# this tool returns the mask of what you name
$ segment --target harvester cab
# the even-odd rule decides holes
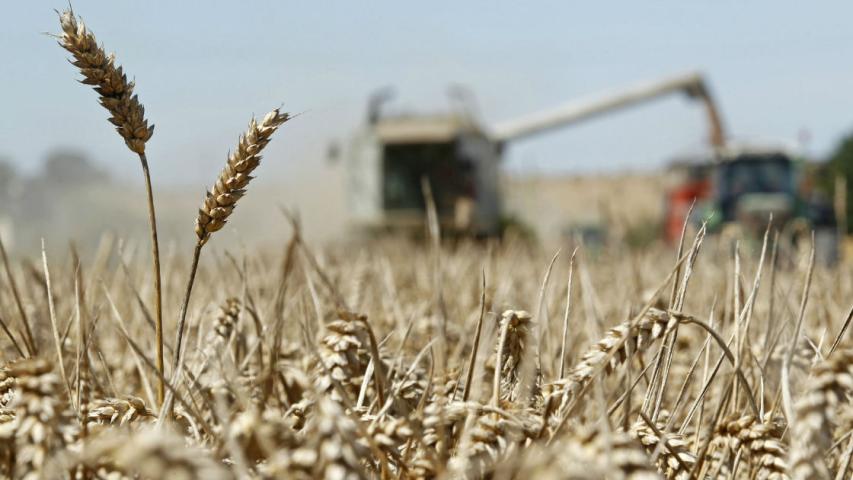
[[[429,188],[442,231],[479,235],[495,235],[499,224],[500,200],[498,189],[498,152],[496,146],[479,127],[463,116],[450,114],[429,116],[396,116],[380,118],[353,137],[348,160],[348,204],[359,228],[372,232],[418,232],[423,228],[426,209],[425,188]]]

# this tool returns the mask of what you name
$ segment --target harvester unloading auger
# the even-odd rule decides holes
[[[549,110],[537,112],[497,124],[491,130],[491,139],[503,142],[516,140],[547,132],[582,122],[613,111],[625,109],[674,93],[684,93],[692,100],[701,102],[707,115],[708,135],[708,144],[714,147],[724,147],[724,130],[719,112],[701,73],[690,72],[638,85],[626,89],[585,99],[576,100]]]
[[[488,127],[481,124],[470,115],[459,113],[436,115],[383,115],[381,108],[391,95],[386,91],[371,98],[368,121],[352,138],[346,158],[348,204],[354,225],[362,231],[421,231],[427,213],[422,186],[424,177],[429,183],[439,219],[444,231],[479,236],[500,235],[502,228],[502,199],[499,187],[499,164],[506,145],[510,142],[559,129],[615,111],[630,108],[663,96],[681,93],[703,105],[707,120],[709,153],[690,162],[688,180],[669,194],[665,234],[671,236],[670,225],[683,223],[686,208],[695,198],[719,222],[752,221],[759,216],[773,214],[780,220],[803,215],[794,159],[788,152],[776,149],[731,149],[727,147],[721,116],[701,73],[689,72],[590,98],[577,100],[555,108],[527,115]]]

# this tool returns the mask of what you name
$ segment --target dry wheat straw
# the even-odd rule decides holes
[[[497,406],[500,400],[512,398],[520,393],[513,391],[520,379],[522,361],[526,359],[531,360],[530,352],[533,348],[531,344],[532,315],[525,311],[506,310],[501,316],[500,333],[496,346],[495,357],[492,404]]]

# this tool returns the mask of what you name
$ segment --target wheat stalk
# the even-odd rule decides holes
[[[730,478],[752,478],[764,480],[788,480],[787,449],[783,436],[786,432],[784,419],[780,417],[772,418],[768,415],[763,422],[752,415],[742,415],[734,412],[721,422],[710,439],[712,450],[704,457],[709,465],[708,473],[713,476],[724,476]]]
[[[339,312],[339,318],[328,323],[324,327],[328,331],[321,341],[319,348],[319,353],[324,365],[318,365],[315,384],[318,391],[327,393],[333,398],[341,401],[333,387],[333,382],[339,382],[351,395],[355,396],[359,394],[359,387],[364,382],[370,359],[368,352],[368,346],[369,342],[365,324],[357,320],[358,316]]]
[[[63,32],[59,39],[59,44],[74,56],[72,64],[80,70],[84,77],[82,83],[93,87],[98,94],[101,105],[105,107],[111,115],[109,119],[132,152],[138,154],[142,168],[147,195],[147,203],[151,235],[155,298],[157,365],[160,375],[158,394],[158,400],[162,405],[165,389],[164,372],[162,309],[162,293],[159,244],[153,190],[148,162],[145,150],[146,144],[153,134],[154,124],[149,126],[145,116],[145,111],[134,92],[135,83],[128,80],[121,66],[116,66],[114,55],[106,53],[98,43],[94,35],[70,8],[60,14],[60,24]]]
[[[554,382],[552,398],[561,397],[560,411],[565,415],[572,402],[587,388],[600,370],[608,374],[628,359],[632,355],[645,350],[654,342],[677,324],[677,318],[664,311],[652,308],[634,325],[629,320],[609,330],[605,336],[585,353],[580,360],[569,372],[566,378]]]
[[[240,136],[236,150],[230,154],[225,165],[213,187],[209,190],[196,218],[195,232],[198,238],[194,249],[188,281],[179,317],[173,363],[173,376],[177,374],[181,359],[182,343],[186,320],[187,311],[202,249],[212,234],[223,227],[236,206],[238,200],[247,193],[245,189],[252,178],[251,174],[260,164],[262,150],[269,142],[273,133],[291,117],[288,113],[282,113],[275,109],[264,117],[259,124],[253,117],[246,132]],[[164,409],[167,414],[171,413],[172,403],[168,402]]]
[[[327,398],[321,398],[316,407],[315,414],[305,427],[306,433],[305,440],[299,448],[279,450],[269,459],[268,478],[292,478],[296,479],[329,478],[354,479],[368,478],[364,471],[362,456],[366,453],[366,449],[357,439],[357,427],[354,421],[348,417],[339,404]]]
[[[213,329],[220,343],[227,343],[238,321],[241,308],[240,301],[232,297],[227,299],[223,305],[221,305],[216,320],[216,324]]]

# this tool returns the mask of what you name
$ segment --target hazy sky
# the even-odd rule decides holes
[[[447,85],[464,84],[476,94],[483,122],[499,121],[591,93],[694,68],[707,72],[728,128],[735,136],[797,139],[802,130],[810,133],[809,151],[824,155],[853,125],[853,2],[719,1],[569,2],[460,2],[112,1],[74,0],[74,8],[137,83],[137,91],[150,120],[158,126],[148,148],[155,180],[171,183],[210,182],[250,117],[283,104],[286,109],[304,114],[286,125],[273,143],[263,169],[280,174],[321,169],[327,142],[344,137],[363,120],[366,96],[375,88],[393,84],[399,92],[397,105],[432,111],[448,108]],[[58,32],[56,9],[65,7],[64,1],[5,1],[4,25],[0,32],[0,156],[11,157],[22,169],[34,170],[48,151],[59,146],[87,149],[95,160],[123,176],[137,175],[138,164],[105,120],[106,112],[97,104],[95,93],[75,81],[80,75],[65,60],[67,55],[45,32]],[[660,166],[676,152],[701,145],[706,135],[702,111],[679,96],[511,146],[507,154],[508,167],[515,170],[584,172]]]

